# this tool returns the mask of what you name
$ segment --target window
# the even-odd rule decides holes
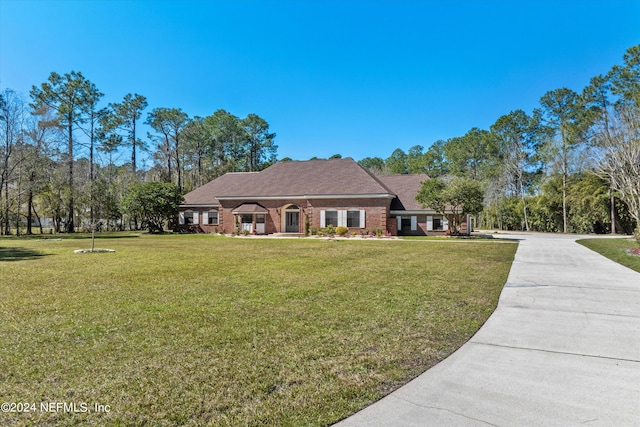
[[[244,224],[252,224],[253,222],[253,215],[251,214],[242,214],[241,217],[241,222]]]
[[[344,226],[352,228],[365,228],[365,210],[359,210],[354,209],[350,210],[320,210],[320,226],[325,227],[332,224],[335,227],[340,226]]]
[[[336,228],[339,224],[338,223],[338,211],[325,211],[325,220],[324,227],[331,225],[335,226]]]
[[[361,226],[360,215],[360,211],[359,210],[357,211],[348,211],[347,214],[347,227],[354,228],[360,228]]]
[[[184,214],[184,224],[188,224],[187,225],[195,223],[194,222],[194,212],[190,211],[185,211]]]
[[[427,231],[442,231],[448,229],[448,223],[446,217],[440,216],[427,216],[427,220],[426,224],[427,228]]]
[[[442,218],[440,217],[434,217],[433,220],[433,230],[441,230],[443,229]]]
[[[401,226],[401,230],[410,230],[411,228],[411,217],[409,216],[404,216],[403,218],[402,216]]]
[[[211,225],[215,225],[219,223],[218,215],[218,211],[216,210],[212,210],[208,212],[208,224]]]
[[[408,231],[406,230],[416,231],[417,229],[417,216],[397,216],[398,227],[398,231]]]
[[[256,224],[264,224],[265,222],[265,215],[263,214],[257,214],[256,217]]]

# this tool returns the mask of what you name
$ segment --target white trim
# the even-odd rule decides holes
[[[184,225],[185,223],[185,213],[184,211],[180,211],[179,214],[179,223],[180,225]]]
[[[193,214],[193,223],[194,225],[198,225],[199,224],[199,220],[200,212],[198,211],[194,211]]]
[[[359,228],[365,228],[366,224],[365,217],[365,210],[360,210],[360,219]]]
[[[204,225],[208,225],[208,211],[203,211],[202,214],[202,224]]]
[[[326,227],[326,221],[325,210],[321,210],[320,213],[320,227],[322,228]]]
[[[338,226],[347,226],[347,210],[338,210]]]
[[[444,215],[442,218],[442,223],[443,231],[445,231],[449,229],[449,224],[447,219]]]
[[[220,204],[183,204],[179,205],[179,208],[197,208],[216,207],[214,208],[220,207]]]
[[[215,212],[216,214],[216,221],[211,224],[212,225],[217,225],[219,224],[220,216],[220,211],[216,209],[211,209],[210,212]],[[208,220],[207,223],[208,225]],[[208,215],[208,212],[207,213]]]
[[[396,196],[392,194],[386,193],[375,193],[373,194],[351,194],[329,195],[314,195],[312,194],[308,195],[304,195],[304,198],[309,199],[343,199],[366,198],[395,198]]]
[[[436,214],[438,213],[434,210],[391,210],[389,211],[390,215],[402,215],[406,216],[411,215],[425,215]]]
[[[411,216],[411,231],[416,231],[417,229],[417,216]]]
[[[402,217],[403,216],[399,215],[395,218],[397,218],[397,230],[400,231],[402,230]]]
[[[217,196],[217,200],[289,200],[296,199],[294,200],[302,199],[300,200],[309,199],[336,199],[381,198],[393,198],[397,196],[387,193],[377,193],[373,194],[352,194],[330,195],[292,195],[270,196]]]
[[[428,217],[427,215],[426,226],[426,230],[429,231],[433,231],[433,216],[429,215]]]

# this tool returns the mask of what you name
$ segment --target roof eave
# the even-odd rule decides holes
[[[390,210],[390,215],[417,215],[434,214],[438,214],[435,210],[431,209],[424,209],[420,210]]]
[[[204,207],[219,207],[220,205],[221,204],[215,202],[213,203],[190,203],[180,204],[179,207],[182,208],[189,208],[193,207],[197,208]]]
[[[263,196],[218,196],[217,199],[230,201],[237,200],[279,200],[284,199],[288,200],[295,199],[352,199],[356,198],[360,199],[365,198],[392,198],[397,197],[393,194],[385,193],[375,193],[371,194],[316,194],[294,195]]]

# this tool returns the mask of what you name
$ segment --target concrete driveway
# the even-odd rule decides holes
[[[473,338],[452,355],[408,384],[337,425],[342,426],[567,426],[571,425],[640,426],[640,274],[617,264],[576,243],[577,236],[526,233],[506,236],[521,239],[511,271],[495,312]]]

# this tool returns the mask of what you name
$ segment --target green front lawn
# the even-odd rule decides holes
[[[634,239],[617,238],[615,239],[588,239],[578,240],[577,242],[590,249],[601,254],[610,259],[634,270],[640,272],[640,256],[629,254],[628,250],[638,248],[638,245]]]
[[[0,425],[279,425],[329,425],[368,405],[440,361],[468,340],[494,310],[514,256],[517,244],[501,241],[430,242],[374,240],[334,241],[224,238],[205,235],[142,236],[133,238],[99,239],[95,247],[116,249],[116,253],[74,254],[73,249],[89,248],[90,240],[0,239],[0,402],[36,403],[35,413],[0,413]],[[40,402],[76,403],[78,411],[42,412]],[[95,412],[95,404],[108,405],[109,412]]]

